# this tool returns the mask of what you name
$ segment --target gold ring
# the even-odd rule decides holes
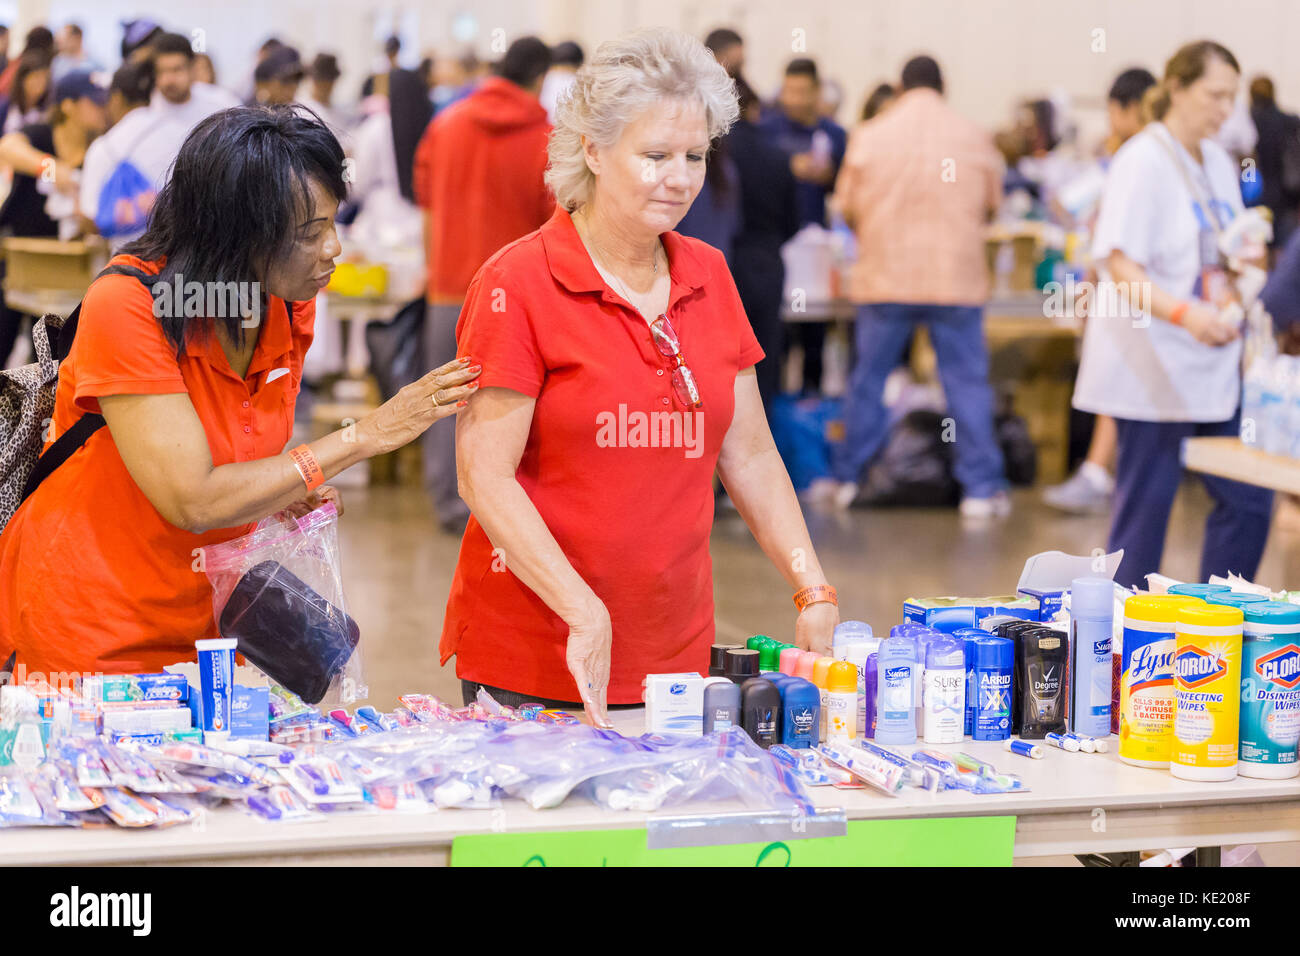
[[[434,407],[442,407],[442,406],[438,398],[438,395],[441,389],[437,389],[431,396]]]

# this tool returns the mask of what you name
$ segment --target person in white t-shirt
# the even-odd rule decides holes
[[[199,122],[218,111],[241,105],[236,96],[219,87],[194,80],[195,55],[188,38],[179,34],[163,34],[151,42],[156,86],[149,106],[162,121],[157,130],[151,135],[169,155],[168,165],[179,153],[181,144]]]
[[[154,197],[164,184],[174,156],[151,133],[161,122],[157,112],[149,107],[153,86],[153,65],[146,59],[126,63],[115,72],[109,90],[107,106],[110,124],[108,131],[92,142],[86,153],[81,174],[78,205],[81,215],[101,230],[97,221],[101,197],[106,183],[123,162],[130,162],[151,184]],[[110,243],[115,248],[142,234],[144,229],[110,236]]]
[[[1239,327],[1223,318],[1223,310],[1236,296],[1217,248],[1217,235],[1242,209],[1238,171],[1230,156],[1211,139],[1232,110],[1241,72],[1233,55],[1218,43],[1203,41],[1183,46],[1166,65],[1164,80],[1149,92],[1146,101],[1151,122],[1119,150],[1111,164],[1094,235],[1093,256],[1102,268],[1085,334],[1073,405],[1082,410],[1115,418],[1118,431],[1116,494],[1108,550],[1125,549],[1116,580],[1127,587],[1145,583],[1145,574],[1159,570],[1170,512],[1182,474],[1181,443],[1188,436],[1238,434],[1241,346]],[[1201,476],[1216,505],[1207,520],[1199,580],[1234,571],[1249,578],[1255,574],[1267,536],[1271,510],[1270,491],[1210,476]]]

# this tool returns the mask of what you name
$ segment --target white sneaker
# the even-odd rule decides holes
[[[814,480],[800,496],[809,503],[829,505],[833,502],[841,484],[836,480],[829,477],[822,477]]]
[[[1011,501],[1006,491],[1001,491],[992,496],[979,498],[975,497],[963,497],[960,503],[959,510],[961,517],[972,519],[988,519],[1008,516],[1011,511]]]
[[[1113,480],[1105,469],[1086,461],[1066,482],[1045,488],[1042,497],[1045,504],[1064,512],[1074,514],[1101,514],[1109,510],[1114,486]]]
[[[836,508],[840,510],[848,510],[856,499],[860,490],[859,484],[853,482],[842,482],[839,486],[834,495],[833,502]]]

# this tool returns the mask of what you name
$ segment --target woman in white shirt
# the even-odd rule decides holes
[[[1145,574],[1159,570],[1169,516],[1181,476],[1181,442],[1189,436],[1238,434],[1241,387],[1239,329],[1221,315],[1236,293],[1217,248],[1217,235],[1242,209],[1238,170],[1228,154],[1211,139],[1231,112],[1240,78],[1238,63],[1228,49],[1208,40],[1184,45],[1166,65],[1164,80],[1149,92],[1145,102],[1152,121],[1119,150],[1109,169],[1092,251],[1102,269],[1087,327],[1073,405],[1083,410],[1116,418],[1119,434],[1115,502],[1108,548],[1126,550],[1115,580],[1129,586],[1144,583]],[[1271,492],[1241,483],[1202,476],[1216,504],[1208,519],[1199,580],[1231,571],[1253,577],[1265,545],[1271,510]]]

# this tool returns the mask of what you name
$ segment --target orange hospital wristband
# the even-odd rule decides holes
[[[323,483],[325,477],[314,455],[307,444],[303,444],[292,449],[289,453],[292,461],[306,484],[307,490],[311,491]]]
[[[1169,315],[1169,321],[1175,325],[1181,326],[1185,315],[1190,305],[1189,301],[1181,301],[1172,308]]]
[[[794,602],[800,613],[810,604],[821,602],[828,602],[838,607],[837,593],[834,587],[827,585],[811,585],[796,592],[793,597]]]

